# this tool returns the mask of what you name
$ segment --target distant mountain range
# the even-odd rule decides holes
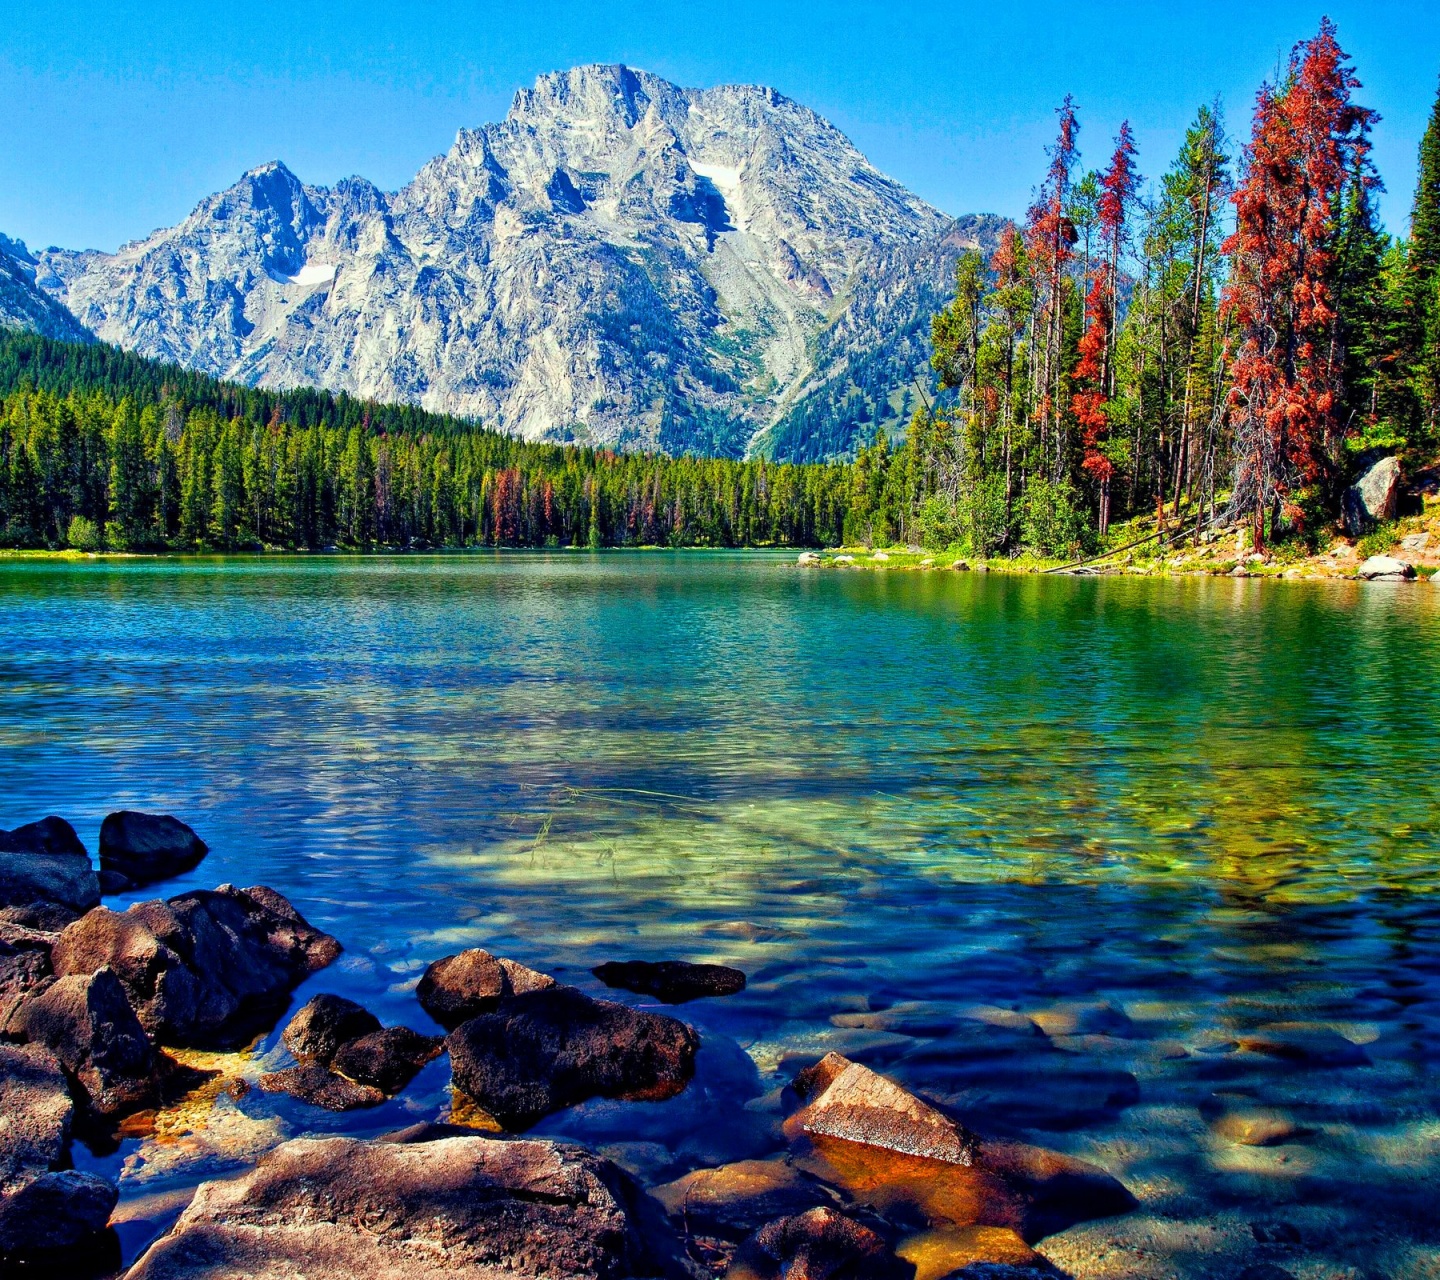
[[[586,66],[546,76],[518,94],[503,122],[460,132],[453,146],[395,194],[355,177],[328,188],[306,185],[280,162],[263,165],[200,204],[185,221],[111,253],[50,248],[36,253],[0,237],[0,321],[71,339],[87,335],[238,381],[270,387],[311,385],[458,414],[528,437],[683,451],[809,459],[846,454],[857,437],[908,418],[917,379],[927,379],[929,317],[947,295],[961,247],[990,247],[1006,223],[985,215],[952,220],[876,170],[841,133],[815,113],[768,88],[740,85],[693,91],[627,66]]]

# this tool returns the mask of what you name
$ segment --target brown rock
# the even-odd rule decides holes
[[[830,1208],[821,1207],[770,1223],[747,1242],[729,1273],[731,1277],[754,1276],[767,1280],[912,1280],[914,1267],[896,1257],[878,1233]]]
[[[797,1215],[812,1208],[836,1205],[835,1193],[781,1160],[745,1160],[716,1168],[696,1170],[674,1181],[651,1189],[651,1193],[673,1217],[684,1224],[687,1235],[698,1232],[741,1240],[775,1219]]]
[[[467,950],[432,963],[421,977],[416,992],[422,1006],[440,1025],[452,1030],[469,1019],[494,1010],[502,999],[554,987],[556,981],[550,976],[477,948]]]
[[[333,960],[340,950],[337,940],[309,926],[283,897],[264,887],[242,890],[226,885],[215,891],[202,891],[136,904],[122,914],[98,907],[63,930],[51,954],[56,975],[92,973],[106,964],[115,971],[147,1033],[165,1044],[221,1048],[240,1042],[271,1023],[292,988],[305,976]]]
[[[314,996],[294,1015],[282,1034],[282,1042],[298,1060],[314,1061],[328,1066],[342,1045],[380,1029],[381,1025],[377,1018],[358,1004],[338,995],[325,993]]]
[[[60,1062],[47,1049],[37,1045],[16,1046],[0,1045],[0,1193],[58,1164],[65,1150],[74,1109]]]
[[[700,1039],[690,1027],[672,1018],[593,999],[570,987],[554,987],[505,1000],[496,1012],[470,1019],[447,1037],[456,1087],[511,1130],[527,1127],[541,1117],[594,1096],[654,1101],[678,1095],[691,1080]]]
[[[1303,1130],[1287,1115],[1278,1109],[1258,1107],[1227,1110],[1216,1117],[1211,1123],[1211,1128],[1218,1136],[1238,1145],[1262,1147],[1286,1143],[1301,1136]]]
[[[103,967],[94,974],[63,976],[28,1002],[23,1011],[23,1027],[28,1040],[48,1047],[83,1092],[90,1111],[99,1116],[115,1116],[152,1105],[157,1101],[159,1082],[154,1051],[126,996],[125,990],[110,969]]]
[[[978,1265],[986,1267],[1045,1267],[1043,1260],[1013,1229],[1003,1227],[973,1226],[961,1228],[942,1228],[919,1233],[902,1240],[896,1248],[896,1255],[915,1266],[915,1280],[935,1280],[964,1273],[963,1269]]]
[[[677,1004],[704,997],[726,996],[745,990],[746,978],[742,971],[725,966],[674,961],[651,962],[634,960],[623,962],[609,962],[595,967],[591,972],[608,987],[619,988],[654,997],[664,1003]]]
[[[333,1069],[358,1083],[376,1088],[389,1097],[405,1088],[423,1066],[443,1052],[443,1039],[423,1035],[407,1027],[397,1026],[378,1030],[345,1043],[332,1060]]]
[[[260,1076],[258,1083],[262,1090],[273,1093],[283,1093],[328,1110],[339,1112],[375,1106],[386,1100],[385,1094],[375,1087],[359,1083],[336,1074],[317,1061]]]
[[[24,1039],[22,1009],[28,998],[38,993],[53,980],[50,955],[56,935],[9,923],[0,923],[0,1039]]]
[[[99,857],[101,873],[119,877],[132,886],[138,887],[177,875],[194,868],[207,855],[208,847],[188,825],[169,815],[158,816],[129,811],[121,811],[108,815],[103,821],[100,832]]]
[[[622,1280],[623,1276],[683,1275],[678,1242],[645,1217],[639,1189],[613,1165],[575,1147],[546,1142],[450,1137],[419,1143],[371,1143],[342,1138],[294,1140],[270,1152],[251,1172],[232,1180],[204,1184],[170,1233],[149,1249],[127,1275],[129,1280],[285,1280],[453,1280],[458,1276],[543,1280]]]

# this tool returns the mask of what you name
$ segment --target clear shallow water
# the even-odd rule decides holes
[[[587,969],[605,959],[675,956],[735,963],[752,977],[743,996],[682,1007],[706,1039],[697,1086],[667,1105],[590,1104],[540,1126],[606,1147],[651,1179],[778,1148],[762,1097],[819,1053],[835,1047],[963,1108],[981,1125],[1098,1159],[1142,1198],[1141,1213],[1054,1239],[1046,1250],[1079,1274],[1231,1274],[1215,1260],[1276,1260],[1298,1275],[1440,1275],[1440,896],[1440,590],[1426,586],[802,572],[787,555],[644,554],[0,563],[0,827],[60,812],[93,847],[103,814],[122,806],[177,813],[211,843],[210,858],[163,893],[228,881],[271,884],[347,945],[346,957],[297,992],[342,991],[391,1021],[429,1029],[412,985],[430,959],[479,944],[599,990]],[[449,1110],[443,1059],[394,1104],[337,1117],[258,1092],[196,1105],[161,1131],[79,1159],[122,1176],[131,1252],[164,1223],[184,1189],[287,1136],[316,1130],[371,1133]],[[1274,1021],[1323,1025],[1363,1045],[1365,1064],[1321,1066],[1235,1051],[1236,1038]],[[1253,1106],[1284,1107],[1302,1135],[1272,1148],[1239,1147],[1215,1131],[1218,1113]],[[994,1008],[1044,1014],[1071,1001],[1108,1002],[1058,1038],[1016,1032]],[[243,1070],[275,1062],[273,1034]]]

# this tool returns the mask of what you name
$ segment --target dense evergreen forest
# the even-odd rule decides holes
[[[276,392],[236,386],[99,345],[70,345],[0,329],[0,546],[129,549],[524,546],[917,544],[983,556],[1028,550],[1063,557],[1106,543],[1112,520],[1149,513],[1164,534],[1244,521],[1257,549],[1282,539],[1316,540],[1332,527],[1344,486],[1382,451],[1430,462],[1440,446],[1440,97],[1425,133],[1408,240],[1390,238],[1378,225],[1369,137],[1378,116],[1352,99],[1360,85],[1330,23],[1295,48],[1283,78],[1259,90],[1250,139],[1235,157],[1218,107],[1200,107],[1173,164],[1147,189],[1128,124],[1102,170],[1080,166],[1078,110],[1067,98],[1045,176],[1023,226],[1011,227],[991,256],[962,255],[953,299],[932,322],[937,399],[924,399],[903,442],[880,436],[848,463],[799,464],[640,454],[521,441],[462,420],[310,389]]]
[[[529,442],[405,406],[376,405],[311,389],[277,392],[240,387],[103,346],[65,344],[0,330],[0,539],[9,546],[127,549],[528,546],[589,545],[816,546],[841,540],[850,478],[848,467],[638,454]]]

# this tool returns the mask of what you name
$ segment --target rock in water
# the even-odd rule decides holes
[[[42,1259],[54,1268],[55,1275],[64,1275],[64,1251],[92,1247],[100,1240],[118,1196],[116,1187],[101,1177],[69,1170],[55,1170],[64,1158],[73,1107],[60,1061],[38,1044],[19,1047],[0,1045],[0,1266],[11,1260]]]
[[[399,1093],[414,1077],[422,1067],[443,1052],[443,1040],[418,1033],[406,1026],[384,1028],[350,1041],[341,1047],[332,1061],[333,1069],[360,1084],[378,1089],[389,1097]]]
[[[503,998],[551,988],[556,985],[553,978],[513,961],[495,956],[482,949],[475,948],[435,961],[424,971],[416,990],[417,998],[428,1013],[447,1029],[452,1030],[468,1019],[495,1009]]]
[[[204,1184],[169,1234],[152,1246],[127,1275],[129,1280],[293,1280],[455,1280],[459,1277],[547,1280],[620,1280],[627,1277],[682,1273],[677,1242],[645,1220],[638,1189],[613,1165],[580,1149],[551,1142],[451,1137],[412,1145],[341,1138],[293,1140],[277,1148],[239,1179]]]
[[[591,971],[607,986],[653,996],[666,1004],[678,1004],[702,997],[731,995],[745,990],[746,976],[741,970],[714,964],[697,964],[680,961],[629,961],[604,963]]]
[[[742,1249],[732,1275],[753,1275],[758,1280],[913,1280],[915,1267],[897,1258],[881,1236],[874,1231],[829,1207],[817,1207],[795,1216],[779,1219],[762,1228]]]
[[[1412,580],[1417,576],[1413,565],[1392,556],[1372,556],[1363,562],[1356,571],[1356,577],[1367,580],[1386,580],[1395,581]]]
[[[29,1040],[49,1048],[84,1092],[92,1112],[100,1116],[114,1116],[154,1104],[158,1093],[158,1073],[153,1049],[116,976],[107,966],[90,975],[71,975],[60,978],[24,1006],[23,1027]]]
[[[315,1061],[328,1066],[343,1044],[381,1029],[381,1024],[376,1017],[357,1003],[335,994],[319,994],[306,1003],[294,1016],[281,1035],[283,1043],[297,1059]]]
[[[1346,490],[1342,499],[1343,520],[1351,537],[1358,537],[1376,525],[1395,518],[1402,475],[1401,465],[1396,457],[1388,457],[1380,460],[1370,467],[1360,479]]]
[[[505,1000],[496,1012],[470,1019],[447,1037],[456,1087],[507,1128],[521,1130],[548,1114],[595,1096],[637,1100],[658,1100],[678,1095],[692,1079],[699,1038],[688,1025],[666,1016],[637,1011],[612,1002],[594,1000],[576,989],[560,986]]]
[[[304,977],[331,962],[340,952],[339,942],[309,925],[282,896],[263,886],[242,890],[226,884],[214,892],[202,891],[136,904],[122,914],[98,907],[62,931],[50,957],[57,975],[90,974],[107,965],[114,970],[148,1034],[165,1044],[222,1047],[237,1043],[268,1025],[281,1008],[289,991]]]
[[[801,1214],[813,1208],[832,1206],[838,1201],[835,1192],[804,1175],[783,1160],[747,1160],[711,1169],[695,1170],[674,1181],[651,1189],[651,1193],[690,1233],[698,1232],[742,1240],[775,1219]]]
[[[338,1075],[317,1061],[261,1075],[258,1082],[261,1089],[271,1093],[284,1093],[328,1110],[339,1112],[376,1106],[386,1101],[385,1094],[378,1089]]]
[[[60,818],[52,816],[7,832],[0,830],[0,907],[25,907],[31,904],[59,904],[76,912],[84,912],[100,902],[99,882],[84,846],[69,823]]]
[[[155,816],[132,811],[120,811],[106,816],[100,830],[99,858],[101,872],[120,876],[132,886],[139,887],[180,874],[196,867],[208,852],[208,847],[188,825],[169,815]]]

